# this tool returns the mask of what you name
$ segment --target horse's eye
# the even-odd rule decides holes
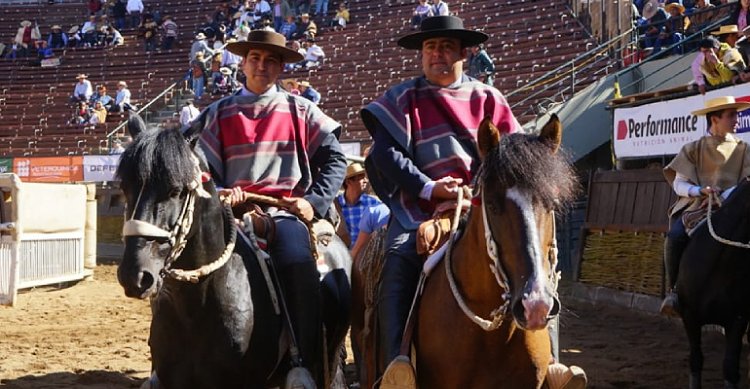
[[[182,191],[181,188],[174,188],[170,190],[169,195],[172,198],[178,198],[180,195]]]

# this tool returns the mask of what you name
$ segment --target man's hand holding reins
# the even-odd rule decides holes
[[[282,197],[281,201],[283,205],[282,206],[292,213],[299,217],[305,222],[309,223],[313,221],[314,215],[314,210],[311,204],[305,199],[301,197]]]
[[[432,190],[432,200],[452,200],[458,198],[458,189],[461,185],[463,181],[462,179],[448,176],[435,181],[435,185]]]
[[[219,197],[223,199],[228,198],[231,207],[235,207],[237,205],[245,202],[245,197],[244,192],[241,187],[237,186],[238,187],[220,189],[218,192]]]

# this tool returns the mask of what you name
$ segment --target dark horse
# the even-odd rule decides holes
[[[726,388],[736,388],[740,379],[739,364],[743,334],[745,334],[750,316],[750,251],[747,247],[747,243],[750,239],[750,183],[746,177],[740,182],[731,195],[711,217],[712,224],[718,237],[744,244],[746,248],[736,247],[719,241],[710,234],[708,223],[696,229],[683,255],[676,285],[680,303],[680,312],[689,342],[690,350],[690,389],[701,389],[701,373],[703,365],[703,356],[701,348],[701,329],[704,324],[721,325],[725,331],[725,355],[723,365],[723,374]]]
[[[263,388],[280,385],[289,369],[288,338],[280,311],[273,302],[273,293],[280,293],[278,284],[271,282],[267,268],[237,231],[232,210],[219,199],[194,134],[182,134],[176,130],[146,129],[142,119],[130,118],[129,129],[135,139],[122,155],[117,173],[127,200],[126,223],[123,231],[125,246],[123,259],[118,269],[118,279],[128,297],[151,298],[153,315],[149,341],[154,371],[161,388]],[[348,299],[348,271],[351,262],[346,247],[334,236],[327,247],[320,246],[331,270],[321,283],[323,321],[326,329],[327,359],[321,354],[315,365],[320,368],[312,373],[320,389],[339,365],[339,350],[348,327]]]
[[[541,388],[552,358],[547,323],[558,314],[560,307],[556,294],[554,227],[554,211],[570,203],[577,188],[577,181],[570,165],[558,150],[561,140],[561,124],[554,115],[539,136],[518,134],[502,135],[489,120],[483,121],[478,130],[478,144],[482,163],[474,190],[475,198],[465,224],[443,258],[427,279],[418,309],[415,337],[417,383],[422,389],[488,388]],[[360,371],[363,387],[370,388],[374,377],[372,372],[384,367],[373,367],[374,336],[360,333],[365,321],[353,318],[352,336],[360,342],[367,365]],[[356,283],[353,292],[354,300],[364,298]],[[368,328],[376,328],[371,322]]]

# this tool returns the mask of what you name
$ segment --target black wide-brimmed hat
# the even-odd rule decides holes
[[[242,41],[230,43],[226,45],[226,50],[234,54],[245,58],[250,49],[256,49],[267,50],[279,54],[283,63],[293,63],[301,61],[304,57],[296,51],[286,47],[286,40],[284,36],[276,32],[263,30],[253,30],[248,34],[247,41]]]
[[[468,30],[464,28],[463,20],[454,16],[435,16],[424,19],[420,26],[420,31],[401,37],[396,44],[404,48],[417,50],[422,48],[423,41],[433,38],[440,37],[456,38],[460,40],[463,47],[470,47],[485,42],[488,38],[488,34],[473,30]]]

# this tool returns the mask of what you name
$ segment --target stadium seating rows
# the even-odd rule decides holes
[[[75,48],[57,52],[63,61],[59,67],[45,68],[29,65],[27,60],[0,59],[0,149],[0,156],[87,154],[103,152],[106,145],[105,135],[123,119],[123,115],[111,114],[105,124],[92,128],[68,124],[72,112],[68,101],[78,73],[87,73],[93,85],[104,83],[114,96],[117,81],[126,80],[137,104],[148,102],[185,74],[193,31],[216,6],[217,0],[159,1],[162,14],[173,14],[180,27],[179,47],[171,51],[147,53],[132,29],[123,31],[127,44],[114,48]],[[345,126],[343,140],[368,142],[369,138],[358,116],[362,106],[380,95],[390,86],[421,73],[417,53],[398,48],[395,43],[398,37],[412,31],[409,19],[415,5],[411,0],[349,0],[353,21],[343,32],[323,28],[318,43],[328,53],[325,65],[311,70],[298,70],[282,77],[309,81],[322,93],[322,109]],[[491,36],[486,46],[497,67],[495,86],[503,92],[509,92],[574,58],[595,43],[569,13],[564,0],[541,2],[526,0],[484,0],[450,4],[452,12],[463,18],[467,27],[482,30]],[[61,24],[64,30],[83,21],[86,14],[85,3],[79,0],[68,0],[49,6],[27,5],[4,6],[0,22],[0,41],[10,43],[22,19],[37,21],[45,38],[52,24]],[[580,88],[594,80],[600,66],[577,76]],[[539,95],[537,99],[550,98],[558,92],[552,89]],[[533,89],[510,98],[512,104],[531,93]]]

